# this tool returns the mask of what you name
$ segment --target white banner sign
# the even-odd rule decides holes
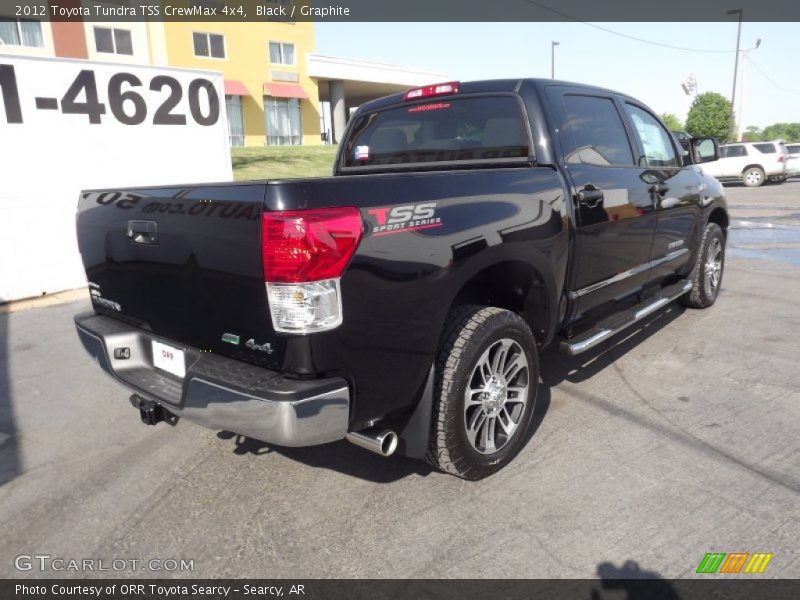
[[[232,176],[223,80],[221,73],[159,67],[112,64],[73,60],[24,58],[0,55],[0,283],[0,301],[29,297],[86,285],[75,238],[75,212],[80,190],[90,188],[230,181]]]

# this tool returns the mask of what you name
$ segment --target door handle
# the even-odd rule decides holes
[[[652,185],[649,189],[650,193],[657,195],[663,195],[669,191],[669,185],[663,182],[659,182]]]
[[[129,220],[127,228],[127,237],[131,239],[134,243],[149,245],[154,245],[158,243],[157,232],[157,225],[155,221],[135,220]]]
[[[578,202],[590,208],[595,208],[603,199],[603,191],[588,183],[585,187],[578,191],[576,195]]]

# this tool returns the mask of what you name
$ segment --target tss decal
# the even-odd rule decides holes
[[[413,204],[390,207],[383,207],[368,209],[368,213],[376,219],[372,232],[375,236],[412,231],[442,226],[441,219],[435,216],[436,202]]]

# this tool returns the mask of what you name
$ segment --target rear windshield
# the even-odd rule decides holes
[[[514,96],[456,98],[448,97],[361,115],[353,126],[343,151],[344,168],[401,164],[430,163],[449,161],[471,161],[524,158],[529,154],[528,134],[519,103]]]

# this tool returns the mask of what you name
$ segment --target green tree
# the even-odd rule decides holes
[[[743,136],[743,141],[751,142],[763,140],[763,133],[759,127],[753,125],[746,127]]]
[[[660,117],[664,124],[672,131],[680,131],[684,130],[684,125],[677,116],[671,113],[662,113]]]
[[[800,123],[776,123],[765,128],[762,133],[762,139],[767,140],[783,139],[787,142],[793,142],[800,141]]]
[[[688,114],[686,122],[686,130],[694,137],[715,137],[720,143],[730,140],[734,134],[734,121],[731,103],[723,95],[713,92],[707,92],[697,96],[693,102]]]

